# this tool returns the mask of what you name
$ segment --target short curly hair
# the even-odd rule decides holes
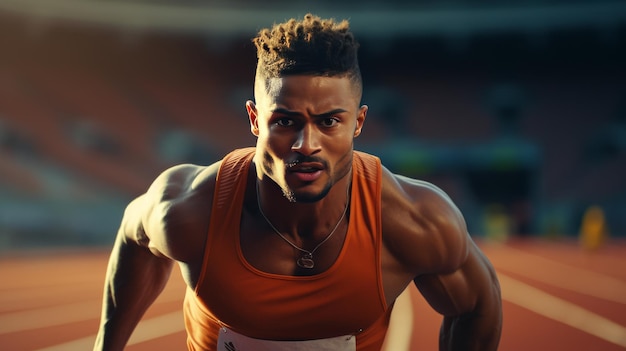
[[[257,77],[265,79],[301,74],[323,76],[348,76],[361,89],[362,81],[357,54],[359,45],[349,27],[349,22],[345,20],[337,22],[333,19],[324,19],[309,13],[300,22],[293,18],[283,23],[276,24],[271,28],[262,29],[253,40],[257,50]]]

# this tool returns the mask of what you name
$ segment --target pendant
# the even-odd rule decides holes
[[[299,267],[307,269],[311,269],[314,268],[314,262],[312,258],[312,254],[308,253],[300,257],[296,262]]]

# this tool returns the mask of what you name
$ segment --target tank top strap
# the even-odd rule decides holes
[[[214,240],[210,233],[223,233],[223,227],[229,223],[228,219],[237,218],[240,216],[248,173],[251,161],[255,153],[255,148],[244,148],[234,150],[223,158],[217,174],[210,219],[209,228],[206,234],[207,238],[204,250],[204,254],[201,272],[196,288],[196,293],[202,285],[208,262],[210,249]]]
[[[254,154],[254,148],[236,149],[224,157],[217,176],[213,204],[212,215],[218,214],[217,218],[223,218],[219,214],[226,214],[221,211],[226,211],[231,207],[234,194],[238,189],[238,185],[242,182],[242,177],[246,178],[251,161]]]
[[[361,218],[371,227],[370,230],[375,236],[375,240],[379,245],[382,241],[382,220],[381,216],[382,186],[382,164],[378,157],[362,152],[354,151],[353,173],[353,185],[360,193],[359,201],[355,203],[355,210],[361,210],[363,215]]]
[[[354,156],[355,162],[352,164],[355,168],[355,172],[358,176],[363,178],[370,186],[374,186],[374,188],[379,188],[378,186],[381,179],[382,173],[382,168],[380,160],[378,157],[362,152],[358,151],[354,151]]]

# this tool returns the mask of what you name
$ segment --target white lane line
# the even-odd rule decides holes
[[[132,345],[146,341],[173,334],[185,330],[183,313],[181,308],[181,310],[157,317],[152,318],[141,322],[133,333],[129,341],[128,345]]]
[[[10,289],[0,290],[0,308],[20,308],[15,305],[19,304],[32,307],[31,303],[46,303],[46,301],[40,301],[43,300],[50,299],[50,297],[55,297],[60,300],[65,299],[69,291],[68,286],[71,286],[71,290],[72,294],[90,296],[98,295],[102,293],[102,288],[94,289],[94,284],[88,283],[73,283],[70,285],[60,285],[48,286],[30,287],[15,289]]]
[[[101,302],[96,300],[92,301],[69,304],[10,313],[0,315],[0,335],[3,334],[54,326],[91,319],[98,318]]]
[[[381,351],[387,351],[410,350],[411,338],[415,316],[415,312],[413,310],[412,293],[419,294],[416,290],[415,284],[411,284],[404,291],[395,301],[391,316],[390,324],[391,326],[388,330]]]
[[[549,294],[541,290],[516,280],[503,274],[498,274],[501,285],[503,299],[536,313],[542,316],[562,323],[574,328],[592,335],[609,342],[626,348],[626,327],[620,325],[606,318],[579,306]]]
[[[503,299],[535,313],[543,317],[551,319],[619,346],[626,347],[626,328],[606,318],[588,310],[507,276],[499,272],[499,277],[502,289]],[[184,331],[182,310],[157,317],[141,321],[129,341],[129,345],[135,344],[179,332]],[[95,340],[95,335],[82,338],[38,350],[39,351],[78,351],[91,349]]]
[[[626,282],[604,274],[581,268],[572,266],[507,246],[505,250],[495,251],[488,256],[498,270],[504,270],[556,287],[617,303],[626,305]],[[500,254],[506,255],[506,259],[497,259]]]
[[[0,335],[15,332],[25,331],[40,328],[57,326],[74,322],[84,321],[94,319],[99,319],[101,308],[101,300],[91,300],[91,301],[68,304],[9,313],[4,314],[0,314]],[[182,294],[162,294],[155,303],[160,303],[180,300],[182,305]]]
[[[128,346],[180,332],[185,330],[184,326],[182,310],[174,312],[141,321],[133,333],[127,345]],[[64,343],[36,350],[37,351],[78,351],[91,350],[94,345],[96,334]]]

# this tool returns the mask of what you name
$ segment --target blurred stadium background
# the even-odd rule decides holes
[[[211,164],[233,148],[254,145],[243,104],[251,98],[256,56],[250,39],[260,28],[310,11],[324,17],[348,18],[361,44],[360,54],[365,86],[363,102],[370,106],[369,116],[356,148],[377,154],[391,170],[433,182],[448,192],[464,213],[472,235],[500,238],[511,236],[570,238],[578,235],[584,213],[593,206],[601,208],[606,226],[613,236],[626,237],[626,1],[513,0],[505,3],[490,0],[344,1],[213,1],[0,0],[0,251],[53,246],[98,246],[111,244],[125,204],[143,191],[164,168],[183,162]]]

